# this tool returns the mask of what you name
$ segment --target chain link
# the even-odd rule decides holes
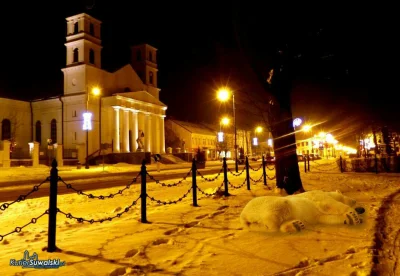
[[[0,240],[1,242],[4,238],[5,237],[14,233],[18,233],[20,232],[26,227],[31,224],[35,224],[39,218],[40,219],[43,216],[47,214],[49,214],[49,210],[46,210],[46,211],[37,217],[36,218],[32,218],[30,222],[20,227],[16,227],[14,230],[4,235],[0,235]]]
[[[125,208],[123,212],[118,213],[114,216],[103,219],[97,219],[99,220],[91,219],[90,220],[80,217],[73,216],[71,213],[66,213],[62,211],[59,209],[57,209],[57,212],[64,214],[68,219],[74,219],[78,221],[79,223],[88,222],[91,224],[96,223],[101,223],[105,221],[111,221],[116,218],[120,218],[122,215],[123,214],[128,212],[131,208],[137,204],[137,202],[140,198],[140,195],[137,199],[132,202],[132,204],[126,207]]]
[[[228,184],[234,189],[239,189],[245,185],[246,181],[246,179],[244,179],[243,183],[238,186],[235,186],[228,181]]]
[[[121,190],[115,193],[107,195],[107,196],[102,195],[98,196],[91,194],[86,193],[81,190],[79,190],[75,188],[70,184],[68,184],[60,177],[57,179],[60,181],[68,188],[66,189],[71,189],[75,191],[79,195],[84,195],[91,199],[98,199],[103,200],[109,198],[113,198],[114,196],[122,194],[125,190],[129,189],[133,183],[136,183],[137,179],[140,175],[140,172],[132,181]]]
[[[244,167],[242,171],[240,173],[236,173],[232,172],[230,168],[227,168],[230,173],[235,176],[239,176],[245,171],[246,167]]]
[[[268,165],[267,163],[265,167],[269,170],[271,171],[274,170],[275,170],[275,165],[271,168],[268,167]]]
[[[24,195],[20,195],[17,199],[10,203],[4,203],[0,206],[0,210],[2,211],[6,210],[10,206],[15,203],[23,201],[31,194],[39,190],[39,187],[43,184],[49,181],[50,179],[50,177],[47,177],[46,179],[39,184],[32,187],[34,188],[31,191]]]
[[[259,182],[261,182],[263,177],[263,173],[258,180],[254,180],[251,176],[249,176],[250,180],[256,183]]]
[[[172,187],[176,186],[180,184],[184,181],[185,181],[187,177],[191,174],[192,170],[191,168],[188,173],[180,180],[177,182],[170,184],[166,184],[168,183],[161,182],[158,180],[157,180],[146,171],[147,176],[152,180],[154,180],[157,184],[161,184],[161,186],[166,187]]]
[[[221,184],[214,193],[207,193],[201,189],[201,188],[197,186],[197,190],[201,193],[206,196],[212,196],[216,195],[219,190],[220,192],[221,187],[225,184],[224,183],[223,181]]]
[[[155,201],[159,204],[169,205],[171,204],[175,204],[181,201],[185,198],[186,198],[188,194],[189,194],[192,189],[192,187],[189,188],[189,189],[183,196],[176,200],[172,201],[164,201],[158,200],[153,197],[150,197],[147,193],[146,195],[151,201]]]
[[[270,180],[272,180],[276,179],[276,173],[273,177],[269,177],[267,174],[266,177]]]
[[[261,169],[263,164],[261,164],[259,168],[255,169],[252,168],[250,164],[249,163],[249,168],[254,171],[257,171]]]
[[[223,168],[221,168],[221,169],[216,176],[212,178],[208,178],[203,176],[200,171],[197,170],[197,174],[203,179],[206,181],[211,182],[215,181],[221,174],[223,172]]]

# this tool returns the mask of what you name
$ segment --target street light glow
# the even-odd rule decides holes
[[[263,129],[261,126],[258,126],[256,129],[257,134],[258,133],[261,133]]]
[[[100,90],[98,87],[94,87],[92,90],[92,94],[96,96],[100,95],[101,91]]]
[[[230,96],[230,93],[228,89],[226,88],[221,88],[217,93],[217,97],[220,101],[224,101],[223,102],[228,100]]]
[[[303,129],[304,132],[309,132],[312,128],[312,126],[308,125],[304,125],[302,129]]]
[[[229,125],[230,121],[231,120],[227,117],[225,117],[221,119],[221,124],[227,126],[225,125]]]

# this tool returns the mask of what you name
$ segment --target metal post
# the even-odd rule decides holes
[[[234,126],[234,141],[235,159],[235,168],[237,174],[238,172],[238,166],[237,149],[237,136],[236,119],[235,105],[235,101],[234,92],[232,95],[233,108]]]
[[[224,196],[229,196],[228,187],[228,183],[227,168],[226,157],[224,157],[223,160],[224,177]]]
[[[86,132],[86,160],[85,169],[89,169],[88,156],[88,151],[89,131],[87,127]],[[88,88],[87,90],[87,96],[86,109],[86,113],[88,113],[89,94]]]
[[[307,171],[310,171],[310,155],[307,155],[307,164],[308,166]]]
[[[52,168],[50,171],[50,190],[49,207],[49,211],[48,234],[48,244],[47,251],[50,252],[55,252],[57,248],[56,245],[56,227],[57,205],[57,190],[58,174],[57,163],[55,159],[53,159],[52,164],[51,163]]]
[[[147,223],[146,206],[147,191],[146,190],[146,178],[147,174],[146,167],[146,163],[145,159],[143,159],[141,169],[141,196],[140,194],[141,200],[141,222],[143,223]]]
[[[267,186],[266,170],[266,161],[264,155],[262,157],[263,171],[263,175],[264,185]]]
[[[308,157],[304,156],[304,168],[305,174],[307,171],[307,158]]]
[[[247,186],[247,190],[248,190],[252,189],[250,187],[250,178],[249,167],[249,163],[247,155],[246,158],[245,164],[246,168],[246,178]]]
[[[196,162],[194,158],[193,157],[192,164],[192,182],[193,202],[193,206],[197,207],[198,206],[197,201],[197,191],[196,174],[197,170],[196,166]]]

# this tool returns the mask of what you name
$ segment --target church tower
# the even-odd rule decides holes
[[[157,49],[147,44],[140,44],[142,45],[133,46],[131,54],[131,62],[132,66],[135,71],[139,76],[145,85],[156,88],[158,87],[157,80],[157,59],[156,55]]]
[[[64,75],[64,94],[72,94],[86,91],[89,80],[87,78],[87,66],[98,69],[101,69],[101,21],[98,20],[85,13],[79,14],[66,18],[67,23],[66,48],[66,68],[63,69]]]

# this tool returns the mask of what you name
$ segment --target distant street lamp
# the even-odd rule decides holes
[[[90,94],[88,90],[87,92],[86,111],[87,112],[83,113],[83,130],[86,130],[86,157],[85,168],[88,169],[89,169],[88,151],[89,135],[89,130],[93,129],[92,128],[91,117],[92,119],[92,113],[89,112],[89,107],[88,109]],[[98,87],[94,87],[93,89],[92,87],[91,93],[95,96],[99,96],[100,94],[100,90]]]
[[[233,110],[234,130],[234,143],[235,161],[235,166],[236,172],[238,172],[238,168],[237,149],[237,135],[236,124],[235,105],[235,94],[226,88],[221,88],[217,93],[217,97],[220,101],[224,102],[228,100],[231,93],[232,95],[232,102]]]

